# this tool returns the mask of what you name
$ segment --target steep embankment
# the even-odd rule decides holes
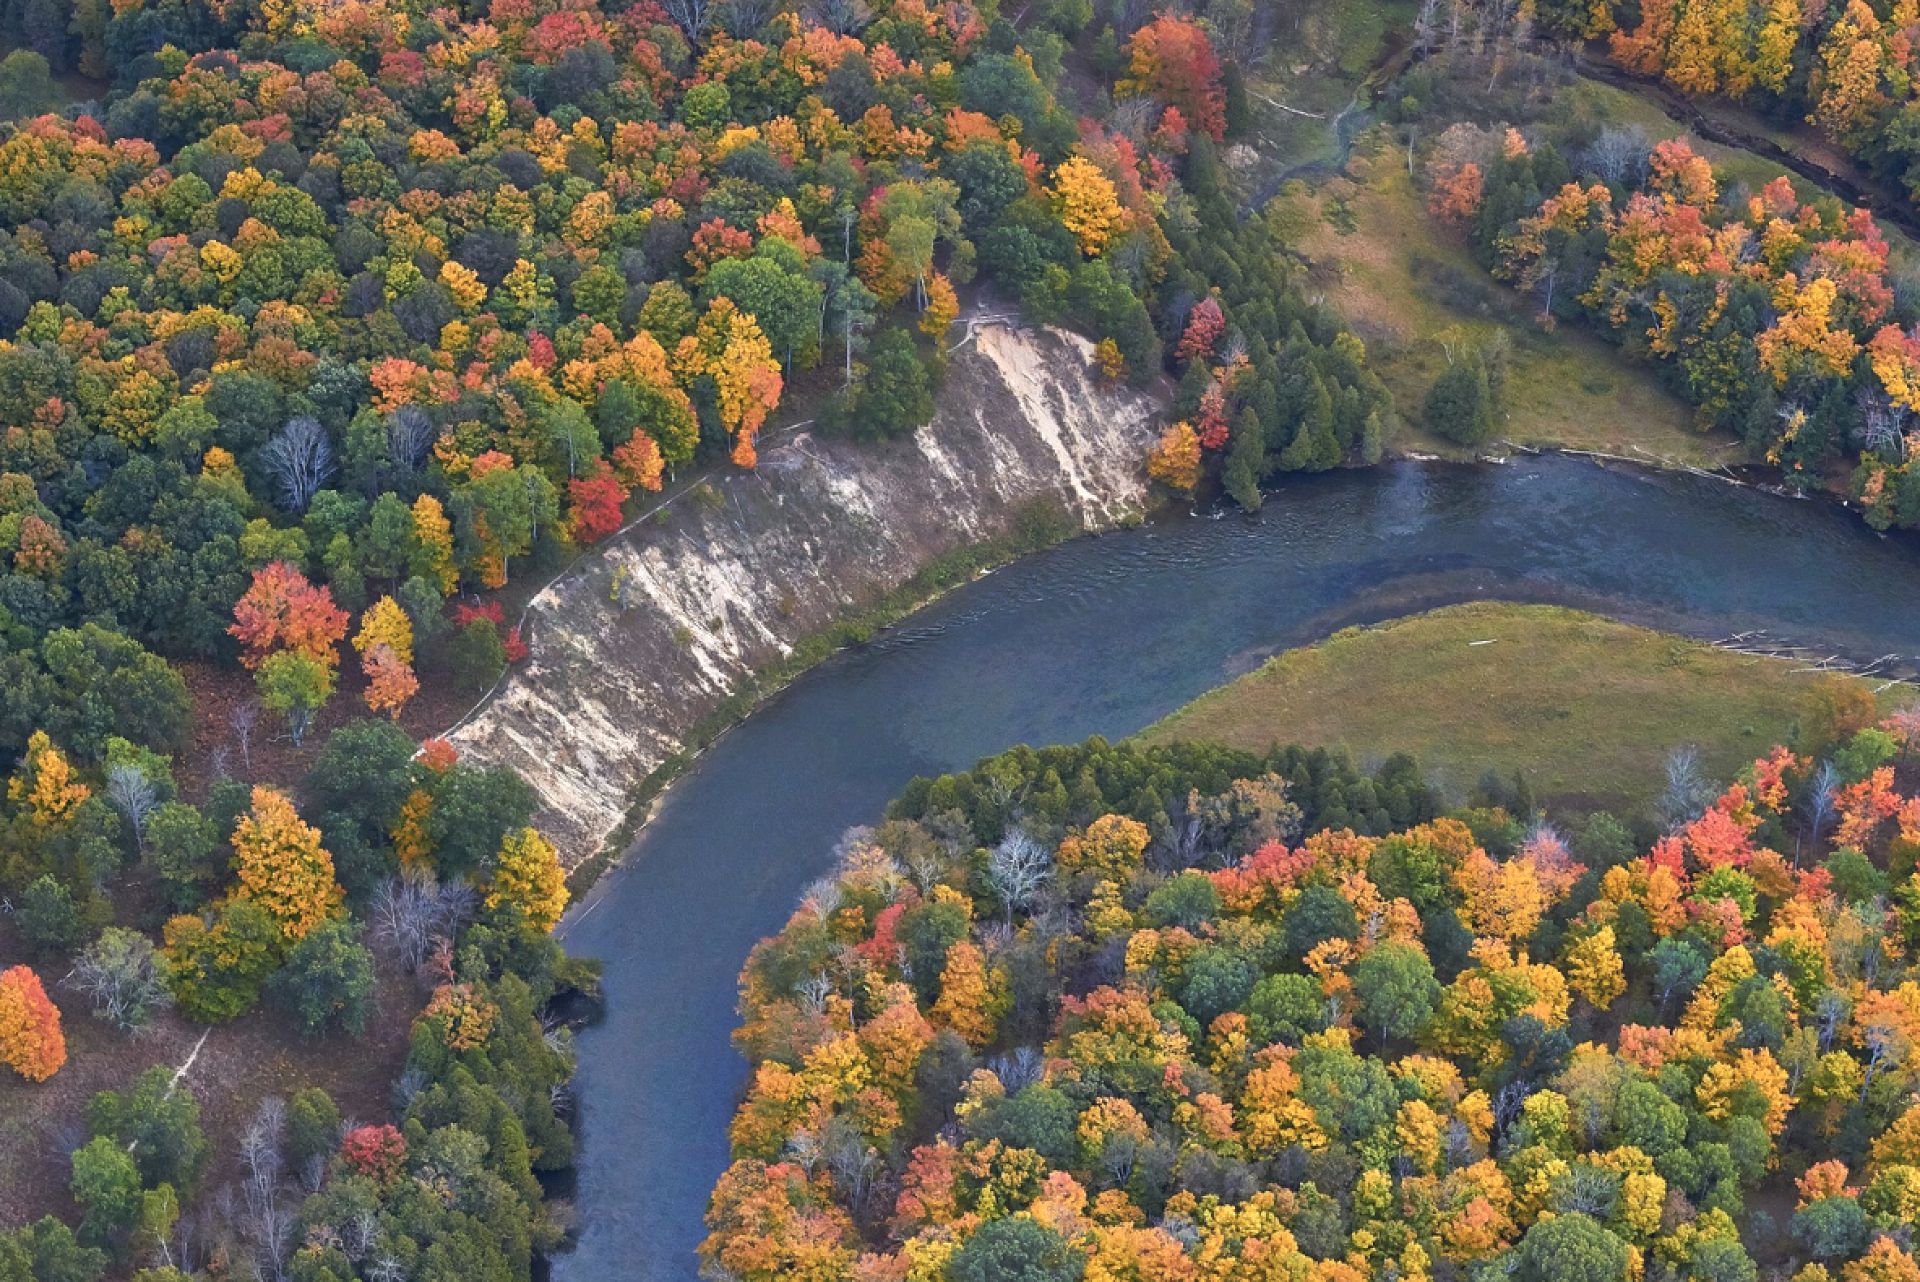
[[[529,660],[449,738],[471,759],[515,766],[543,798],[542,823],[572,865],[591,855],[621,821],[633,790],[759,668],[788,656],[797,644],[904,584],[930,562],[961,547],[1006,534],[1036,500],[1050,500],[1084,529],[1101,529],[1143,509],[1147,497],[1141,463],[1157,408],[1151,398],[1098,378],[1085,340],[1056,331],[1020,331],[986,323],[953,357],[936,417],[910,439],[874,447],[798,433],[765,450],[757,474],[735,474],[675,506],[670,521],[630,529],[533,599],[528,616]]]

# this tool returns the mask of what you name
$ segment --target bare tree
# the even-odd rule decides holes
[[[251,775],[253,771],[251,759],[251,741],[261,715],[261,706],[257,700],[251,698],[233,706],[228,715],[229,726],[233,731],[241,753],[243,768]]]
[[[693,45],[698,46],[713,19],[714,0],[664,0],[663,7],[668,16],[682,31]]]
[[[472,887],[464,881],[442,883],[430,872],[417,870],[392,879],[377,889],[369,911],[374,936],[398,955],[411,968],[417,970],[426,962],[437,940],[451,937],[472,915],[478,899]]]
[[[863,29],[873,19],[871,10],[864,0],[815,0],[806,8],[807,18],[838,35],[852,35]]]
[[[1666,787],[1659,803],[1659,811],[1663,824],[1670,830],[1691,822],[1700,815],[1713,800],[1713,790],[1702,774],[1697,749],[1692,746],[1684,746],[1670,751],[1666,764]]]
[[[65,983],[92,998],[95,1014],[128,1031],[144,1025],[153,1013],[171,1002],[171,993],[164,978],[152,942],[137,931],[109,926],[79,957]]]
[[[1820,1052],[1824,1055],[1830,1051],[1835,1035],[1850,1011],[1850,1004],[1843,993],[1834,989],[1827,989],[1817,998],[1815,1010]]]
[[[1808,809],[1809,838],[1817,848],[1827,826],[1833,819],[1837,811],[1837,797],[1843,782],[1840,772],[1831,760],[1821,762],[1813,777]],[[1796,864],[1798,861],[1799,847],[1796,843]]]
[[[435,435],[433,422],[426,412],[417,406],[408,405],[395,410],[387,419],[387,445],[390,464],[400,475],[411,475],[423,465]]]
[[[1044,1066],[1044,1058],[1036,1047],[1021,1046],[1001,1055],[995,1056],[988,1066],[1002,1084],[1008,1094],[1013,1094],[1040,1080]]]
[[[1439,0],[1422,0],[1413,26],[1414,39],[1418,55],[1423,58],[1432,50],[1436,39],[1437,15],[1439,7]]]
[[[1023,826],[1014,826],[989,854],[987,878],[1006,906],[1009,924],[1015,912],[1025,910],[1052,874],[1052,853]]]
[[[874,1186],[875,1178],[884,1168],[877,1152],[852,1120],[842,1114],[837,1114],[828,1121],[820,1140],[819,1147],[835,1183],[856,1215],[861,1215],[866,1201]]]
[[[262,1278],[277,1280],[285,1277],[285,1266],[292,1242],[294,1217],[284,1200],[285,1152],[285,1104],[279,1097],[263,1099],[241,1139],[241,1156],[244,1169],[241,1186],[246,1212],[244,1235],[254,1248],[257,1267]]]
[[[283,505],[291,512],[306,512],[315,494],[334,476],[337,469],[332,442],[323,426],[311,416],[296,416],[262,448],[261,457],[280,484]]]
[[[1908,415],[1884,392],[1862,387],[1856,393],[1856,406],[1860,414],[1859,438],[1862,449],[1878,454],[1892,462],[1902,461],[1906,452],[1905,422]]]
[[[130,762],[112,764],[108,769],[106,792],[109,801],[124,817],[133,831],[139,853],[144,856],[146,835],[149,818],[160,802],[159,789],[142,766]]]
[[[738,39],[748,39],[758,33],[772,17],[778,5],[778,0],[723,0],[724,24],[729,34]]]
[[[1608,185],[1637,189],[1646,175],[1651,147],[1644,130],[1638,125],[1604,128],[1586,150],[1583,164]]]

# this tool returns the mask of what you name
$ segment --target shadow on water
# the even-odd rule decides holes
[[[583,1138],[578,1169],[579,1244],[551,1264],[560,1282],[694,1278],[706,1194],[727,1162],[726,1129],[747,1075],[731,1043],[738,970],[754,941],[780,927],[806,884],[827,870],[835,840],[847,826],[870,821],[912,775],[956,769],[1010,745],[1129,735],[1274,650],[1313,641],[1340,627],[1455,602],[1494,597],[1572,605],[1712,639],[1752,628],[1866,658],[1920,652],[1920,561],[1913,544],[1875,536],[1848,512],[1683,475],[1638,476],[1552,456],[1495,468],[1406,463],[1286,483],[1259,516],[1182,517],[1060,546],[962,588],[865,646],[823,663],[726,736],[667,794],[628,856],[564,927],[570,950],[605,961],[606,1014],[578,1037]]]

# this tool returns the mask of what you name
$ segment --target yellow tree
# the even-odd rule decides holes
[[[715,385],[721,424],[736,441],[732,457],[737,466],[751,468],[758,462],[753,439],[779,401],[784,387],[779,364],[773,357],[771,345],[753,316],[743,312],[728,298],[715,298],[693,335],[682,339],[675,356],[684,377],[711,376]]]
[[[438,585],[443,595],[451,593],[459,581],[455,564],[451,524],[440,501],[431,494],[421,494],[411,507],[414,545],[409,567],[413,574],[424,577]]]
[[[377,645],[387,645],[402,664],[412,665],[413,660],[413,628],[411,620],[402,607],[390,596],[383,596],[363,613],[360,628],[352,640],[355,650],[364,656]]]
[[[1616,947],[1616,936],[1610,924],[1571,942],[1565,953],[1564,967],[1569,985],[1599,1011],[1607,1009],[1625,990],[1624,966]]]
[[[508,903],[518,907],[527,921],[540,930],[550,932],[559,920],[569,898],[565,880],[554,845],[532,827],[523,827],[507,835],[499,851],[485,902],[489,910]]]
[[[1083,833],[1070,835],[1062,841],[1055,856],[1059,865],[1065,873],[1091,872],[1118,882],[1131,878],[1139,869],[1150,835],[1145,825],[1129,817],[1110,814],[1094,820]]]
[[[1454,878],[1464,897],[1468,922],[1476,935],[1517,942],[1531,935],[1547,908],[1547,897],[1531,862],[1521,857],[1497,863],[1481,849],[1475,848],[1454,872]]]
[[[935,1019],[954,1031],[977,1049],[991,1042],[997,1027],[997,1014],[984,956],[976,945],[963,939],[949,947],[940,981],[940,994],[930,1012]]]
[[[288,940],[299,940],[315,926],[339,913],[344,896],[337,882],[331,855],[321,844],[319,831],[300,819],[290,799],[272,787],[258,786],[252,790],[252,810],[238,821],[233,834],[234,866],[239,883],[238,894],[254,902],[272,918]]]
[[[1180,492],[1191,493],[1199,483],[1201,468],[1201,448],[1199,438],[1190,424],[1184,420],[1168,425],[1147,455],[1147,469],[1149,476]]]
[[[30,735],[23,765],[8,784],[8,799],[22,809],[35,827],[48,830],[64,826],[90,795],[90,789],[77,778],[70,762],[44,731],[35,731]]]
[[[1850,0],[1840,18],[1831,25],[1818,50],[1810,83],[1814,106],[1807,119],[1836,140],[1852,148],[1865,141],[1889,101],[1881,86],[1885,61],[1880,20],[1865,0]]]
[[[1123,215],[1114,186],[1094,163],[1083,157],[1075,156],[1062,163],[1055,171],[1052,195],[1054,207],[1068,231],[1074,235],[1084,253],[1090,257],[1100,253],[1120,227]]]
[[[942,336],[958,315],[959,307],[957,296],[950,281],[944,274],[935,271],[929,278],[927,286],[927,301],[918,325],[923,334],[936,338]]]

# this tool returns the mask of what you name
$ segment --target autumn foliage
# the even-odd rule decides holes
[[[338,663],[337,644],[347,636],[348,615],[335,604],[329,588],[312,585],[305,576],[285,561],[275,561],[255,572],[250,587],[234,607],[234,622],[228,630],[243,646],[242,662],[256,668],[270,654],[289,651],[309,657],[329,667]]]
[[[66,1063],[66,1050],[59,1011],[47,997],[38,974],[22,964],[0,972],[0,1061],[29,1081],[42,1082],[53,1076]]]
[[[1741,432],[1754,454],[1781,468],[1796,487],[1820,486],[1850,450],[1859,458],[1851,487],[1867,520],[1878,528],[1920,523],[1920,480],[1910,482],[1920,344],[1897,323],[1889,243],[1866,209],[1847,209],[1830,198],[1802,199],[1784,174],[1752,192],[1725,194],[1710,162],[1681,137],[1652,143],[1637,189],[1592,172],[1560,184],[1502,227],[1475,218],[1472,234],[1494,273],[1536,301],[1543,326],[1574,315],[1590,321],[1635,353],[1665,364],[1696,408],[1699,424]],[[1508,209],[1517,188],[1560,158],[1500,146],[1497,132],[1455,125],[1436,144],[1427,167],[1429,208],[1463,227],[1489,191]]]
[[[1868,768],[1841,789],[1831,818],[1800,811],[1814,763],[1780,748],[1638,850],[1625,827],[1603,814],[1566,829],[1487,805],[1369,835],[1323,823],[1354,792],[1287,778],[1242,755],[1224,792],[1182,789],[1185,759],[1087,747],[1013,752],[964,774],[914,784],[884,827],[849,842],[832,888],[814,887],[781,934],[762,942],[743,972],[740,1041],[757,1067],[731,1131],[734,1162],[713,1192],[703,1256],[742,1278],[905,1276],[932,1257],[963,1278],[1017,1241],[1028,1256],[1061,1259],[1057,1276],[1174,1279],[1276,1276],[1352,1279],[1484,1269],[1524,1276],[1573,1221],[1583,1250],[1614,1260],[1705,1261],[1752,1277],[1752,1251],[1855,1282],[1920,1273],[1903,1238],[1920,1190],[1920,993],[1909,959],[1920,942],[1920,803],[1891,764]],[[1753,1238],[1740,1228],[1760,1189],[1791,1184],[1797,1195],[1784,1236]],[[1869,762],[1897,751],[1894,731],[1866,728],[1845,749]],[[1344,1171],[1339,1197],[1287,1173]],[[820,1142],[841,1146],[835,1164],[800,1162]],[[1136,817],[1108,810],[1105,787],[1131,799]],[[1027,787],[1034,811],[1003,806]],[[1901,869],[1889,900],[1880,866]],[[1196,747],[1193,765],[1227,766]]]
[[[333,863],[317,829],[300,819],[287,795],[269,787],[257,786],[252,790],[252,808],[236,824],[232,840],[238,893],[264,909],[288,940],[298,940],[317,924],[341,911],[342,891],[335,880]]]
[[[1208,34],[1193,19],[1164,11],[1134,33],[1128,45],[1129,67],[1118,87],[1122,92],[1149,95],[1179,109],[1185,119],[1218,142],[1225,134],[1225,99],[1219,61]]]

